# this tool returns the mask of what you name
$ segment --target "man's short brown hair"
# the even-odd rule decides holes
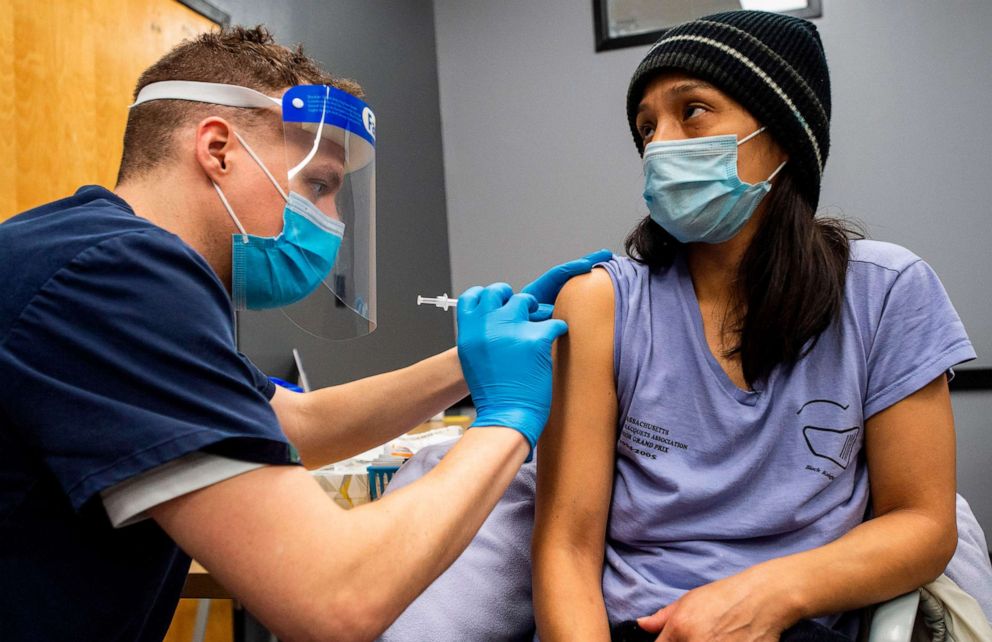
[[[303,84],[331,85],[361,98],[365,94],[359,85],[351,80],[335,78],[323,71],[315,61],[304,54],[302,44],[293,49],[276,44],[272,36],[263,25],[252,28],[235,27],[205,34],[183,42],[142,73],[134,90],[134,98],[148,84],[168,80],[181,80],[220,83],[244,86],[271,95],[288,87]],[[207,110],[244,126],[251,126],[262,118],[255,110],[225,107],[180,100],[159,100],[141,104],[129,111],[124,138],[123,153],[117,183],[141,175],[158,166],[171,157],[174,133],[179,128],[207,115]]]

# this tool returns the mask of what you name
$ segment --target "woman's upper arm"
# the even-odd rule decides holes
[[[556,302],[555,316],[563,319],[569,324],[569,332],[557,342],[554,358],[554,383],[552,408],[548,424],[539,444],[536,518],[534,542],[535,556],[540,557],[542,545],[548,545],[554,550],[564,549],[590,553],[598,565],[596,572],[600,572],[607,516],[612,486],[617,408],[613,361],[614,292],[610,278],[604,270],[596,269],[589,274],[572,279],[563,289]]]
[[[946,377],[942,374],[926,386],[868,419],[866,423],[866,451],[874,515],[878,517],[895,510],[906,510],[931,517],[937,529],[943,532],[949,558],[956,544],[955,515],[956,482],[955,463],[955,440],[952,410]]]

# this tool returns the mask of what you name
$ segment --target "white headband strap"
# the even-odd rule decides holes
[[[131,108],[150,101],[166,99],[195,101],[233,107],[252,108],[270,108],[274,106],[281,107],[282,103],[281,99],[272,97],[250,88],[236,85],[191,81],[161,81],[147,85],[140,91]]]

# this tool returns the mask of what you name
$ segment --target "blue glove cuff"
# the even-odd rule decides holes
[[[531,448],[526,461],[531,462],[538,437],[546,422],[546,418],[542,420],[534,412],[523,409],[506,409],[491,411],[482,410],[476,419],[472,424],[470,428],[495,427],[504,427],[516,430],[524,436]]]

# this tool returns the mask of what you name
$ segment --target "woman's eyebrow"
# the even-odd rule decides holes
[[[714,85],[702,80],[689,80],[675,85],[667,89],[665,93],[671,97],[677,96],[697,90],[712,90],[719,91]],[[637,115],[650,109],[648,102],[643,100],[638,106]]]
[[[699,89],[712,90],[716,89],[711,83],[699,80],[697,81],[689,81],[675,85],[667,90],[668,95],[678,95],[690,92]]]

